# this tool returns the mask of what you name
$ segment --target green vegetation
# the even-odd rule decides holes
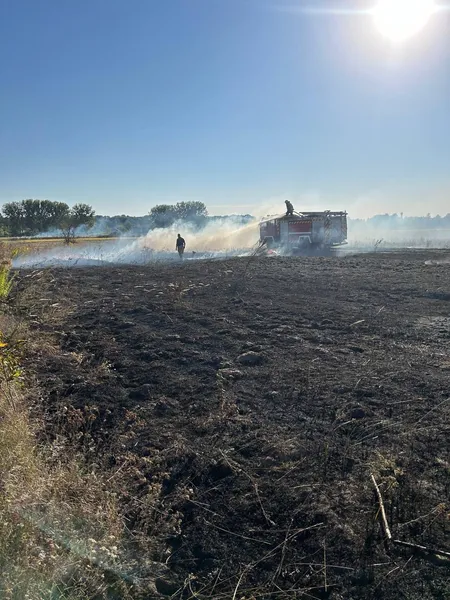
[[[149,214],[141,216],[118,215],[112,216],[95,215],[91,206],[84,204],[76,204],[72,209],[65,203],[42,200],[24,200],[19,202],[11,202],[4,205],[0,214],[0,237],[31,237],[44,234],[50,237],[63,237],[68,242],[73,241],[76,233],[76,237],[90,236],[112,237],[123,236],[139,237],[147,234],[151,229],[171,226],[175,223],[188,223],[199,229],[207,224],[220,224],[225,220],[229,220],[230,216],[209,216],[204,202],[179,202],[173,205],[157,205],[152,208]],[[231,217],[236,225],[245,225],[254,219],[250,214]]]
[[[5,203],[2,208],[3,226],[10,236],[34,235],[54,229],[58,229],[63,218],[65,218],[69,212],[69,206],[62,202],[54,202],[46,200],[38,200],[29,199],[18,202]]]
[[[64,215],[61,220],[59,226],[63,234],[64,240],[67,244],[73,242],[74,242],[76,230],[80,227],[84,225],[89,228],[93,226],[95,222],[95,213],[90,205],[79,203],[81,204],[77,204]]]
[[[83,225],[89,228],[93,226],[95,221],[95,213],[90,205],[84,204],[77,204],[71,208],[63,202],[54,202],[47,200],[38,200],[29,199],[18,202],[5,203],[2,208],[1,223],[1,233],[5,236],[9,235],[15,237],[36,235],[53,230],[61,230],[65,240],[70,241],[74,239],[76,229]]]
[[[207,209],[204,203],[191,201],[192,202],[180,202],[174,205],[168,205],[164,204],[153,207],[150,212],[150,216],[154,227],[168,227],[178,221],[183,221],[203,223],[208,215]]]
[[[2,264],[0,264],[0,301],[6,300],[10,294],[13,284],[14,280],[14,276],[12,276],[10,271],[11,267],[10,262],[5,262]]]
[[[4,204],[1,212],[0,227],[0,235],[16,237],[25,236],[32,236],[53,231],[61,231],[65,241],[69,243],[74,240],[76,230],[83,226],[87,229],[91,228],[97,223],[102,223],[102,233],[117,234],[127,233],[137,226],[141,225],[143,229],[142,233],[146,233],[150,228],[170,226],[177,221],[185,221],[203,224],[208,214],[205,204],[201,202],[180,202],[174,205],[158,205],[153,207],[149,215],[145,217],[134,218],[123,215],[115,217],[96,217],[94,211],[91,206],[82,203],[76,204],[71,208],[65,203],[46,200],[29,199],[18,202],[12,202]]]

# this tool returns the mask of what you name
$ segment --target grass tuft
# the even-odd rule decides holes
[[[0,264],[0,300],[6,300],[10,294],[14,281],[14,275],[11,275],[11,260],[3,260]]]
[[[110,493],[103,475],[86,469],[82,460],[73,455],[65,445],[58,447],[41,447],[36,432],[43,424],[31,418],[20,363],[23,342],[14,341],[14,331],[18,328],[9,315],[0,315],[0,482],[0,599],[5,600],[43,600],[47,599],[74,600],[112,597],[127,598],[130,585],[125,581],[127,556],[124,540],[125,527],[116,496]]]

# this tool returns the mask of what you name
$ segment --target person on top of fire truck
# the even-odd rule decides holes
[[[287,211],[286,214],[286,216],[293,216],[294,208],[292,204],[292,203],[288,200],[285,201]]]

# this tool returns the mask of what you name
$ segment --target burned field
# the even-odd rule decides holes
[[[133,575],[147,597],[254,599],[270,598],[393,599],[450,599],[449,561],[433,550],[450,551],[450,402],[450,257],[448,252],[415,252],[333,258],[262,258],[191,262],[186,264],[59,269],[18,273],[18,302],[36,339],[27,356],[27,371],[32,382],[36,410],[45,410],[44,440],[63,436],[86,457],[87,464],[109,473],[110,486],[122,504],[139,561]],[[430,554],[386,542],[371,474],[378,481],[393,538],[432,549]]]

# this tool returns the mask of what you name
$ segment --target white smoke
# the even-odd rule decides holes
[[[243,216],[234,216],[208,219],[203,227],[182,221],[165,228],[151,229],[147,234],[133,240],[124,236],[122,239],[106,239],[102,241],[80,241],[75,244],[67,246],[61,241],[39,249],[40,243],[28,254],[18,255],[13,262],[14,267],[37,267],[61,265],[70,266],[121,264],[143,264],[153,261],[179,260],[175,247],[177,234],[180,233],[186,242],[185,259],[189,261],[205,258],[221,258],[229,256],[249,255],[259,243],[259,221],[264,217],[283,214],[284,200],[290,197],[296,211],[321,210],[332,207],[318,201],[317,194],[313,192],[297,197],[288,194],[268,199],[260,206],[257,217],[250,222],[243,223]],[[349,248],[354,252],[362,252],[380,248],[395,247],[450,247],[450,216],[439,222],[440,228],[428,229],[429,223],[422,223],[420,218],[413,222],[401,216],[396,217],[349,221]]]
[[[132,241],[125,239],[90,242],[82,241],[69,245],[58,243],[41,251],[20,255],[13,260],[13,267],[20,268],[55,266],[82,266],[116,264],[144,264],[151,261],[164,260],[178,260],[175,246],[177,234],[180,233],[186,242],[185,260],[197,260],[203,258],[219,258],[228,256],[248,254],[259,242],[259,221],[255,220],[247,224],[242,224],[242,217],[229,217],[218,220],[211,219],[201,230],[193,224],[179,222],[169,227],[150,230],[146,235]]]
[[[186,252],[216,252],[237,250],[251,247],[258,241],[259,231],[258,221],[256,220],[246,225],[242,225],[239,218],[230,217],[225,220],[218,222],[211,222],[199,231],[194,225],[183,222],[179,222],[167,228],[150,230],[145,237],[139,239],[136,244],[140,247],[158,251],[170,251],[175,250],[176,236],[179,232],[186,242]]]
[[[438,224],[432,222],[428,224],[425,218],[404,218],[393,216],[387,219],[349,220],[348,229],[349,244],[354,247],[364,248],[373,246],[395,248],[450,248],[450,221]]]

